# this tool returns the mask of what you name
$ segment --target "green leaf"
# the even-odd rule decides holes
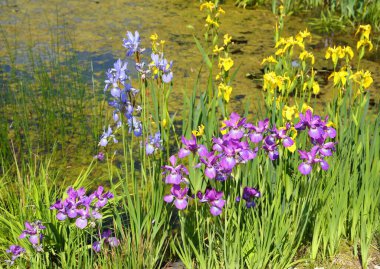
[[[201,53],[204,60],[206,64],[209,69],[212,69],[212,63],[209,58],[207,53],[206,53],[204,49],[197,38],[194,35],[194,39],[197,47]]]

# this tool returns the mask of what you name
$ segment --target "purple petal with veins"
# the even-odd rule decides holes
[[[221,214],[222,213],[222,209],[218,207],[214,206],[211,206],[210,209],[210,211],[213,216],[217,216]]]
[[[329,165],[326,161],[322,160],[321,159],[320,164],[322,169],[324,170],[328,170],[329,169]]]
[[[312,166],[310,164],[306,163],[301,163],[298,168],[299,172],[304,175],[308,175],[311,171],[312,170]]]
[[[187,206],[187,199],[177,199],[174,201],[174,205],[175,205],[177,209],[182,210],[186,208]]]
[[[83,229],[86,227],[88,222],[86,218],[82,217],[79,218],[78,217],[75,223],[78,228]]]
[[[283,146],[286,147],[291,147],[294,143],[294,141],[289,137],[287,137],[283,139],[282,142]]]
[[[166,203],[170,203],[173,202],[174,198],[174,196],[172,195],[166,195],[165,197],[164,195],[164,200]]]

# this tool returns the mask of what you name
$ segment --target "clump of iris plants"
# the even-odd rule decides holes
[[[44,251],[42,241],[45,235],[41,232],[47,228],[43,224],[42,226],[42,221],[38,220],[37,220],[33,222],[25,222],[25,228],[22,232],[19,237],[19,239],[23,239],[27,238],[28,240],[32,245],[33,249],[37,252],[42,252]],[[6,253],[8,253],[12,255],[10,259],[9,260],[5,260],[5,263],[9,265],[10,266],[14,265],[16,260],[23,255],[26,251],[24,248],[18,245],[11,245],[6,251]]]
[[[91,227],[95,227],[95,221],[101,219],[102,215],[100,211],[107,203],[109,199],[113,198],[115,196],[110,192],[104,192],[104,188],[100,185],[97,190],[90,195],[86,195],[86,191],[83,187],[76,190],[71,187],[67,190],[67,198],[63,200],[58,200],[49,208],[52,210],[58,210],[56,217],[58,220],[63,221],[67,219],[75,220],[75,224],[78,228],[82,229],[86,228],[89,223]]]
[[[113,108],[113,124],[108,126],[108,128],[104,130],[99,142],[99,146],[106,147],[110,142],[119,143],[116,134],[122,125],[126,124],[130,133],[137,137],[143,136],[143,125],[141,117],[143,108],[141,103],[140,90],[132,86],[131,77],[127,74],[131,73],[128,67],[127,59],[123,60],[119,59],[114,63],[114,67],[107,70],[104,91],[110,93],[108,105]],[[138,32],[133,33],[128,31],[123,41],[123,45],[126,49],[126,57],[132,57],[135,63],[134,67],[141,81],[144,85],[149,77],[159,83],[170,84],[173,78],[173,74],[172,70],[173,62],[167,60],[164,56],[163,50],[160,51],[156,43],[157,35],[152,35],[152,52],[148,63],[144,61],[144,56],[145,48],[140,47],[140,36]],[[150,155],[162,149],[161,132],[156,132],[153,136],[149,135],[145,144],[146,150],[146,154]],[[100,153],[95,157],[101,161],[105,156]]]
[[[88,195],[86,195],[86,191],[83,187],[76,190],[71,187],[68,188],[65,199],[60,199],[50,206],[50,210],[57,210],[56,218],[60,221],[75,222],[75,226],[81,230],[87,228],[97,228],[97,234],[91,236],[99,239],[94,241],[92,247],[95,252],[99,252],[106,246],[113,248],[119,246],[120,242],[115,236],[112,236],[112,231],[108,229],[101,232],[102,209],[108,204],[109,199],[111,199],[115,196],[109,191],[105,192],[103,186],[99,186],[96,190]],[[43,233],[46,229],[41,220],[37,220],[33,222],[25,222],[25,228],[20,235],[18,239],[27,239],[32,245],[33,249],[37,252],[44,252],[43,243],[44,234]],[[19,245],[11,245],[6,252],[12,255],[10,259],[5,261],[9,266],[14,265],[16,259],[22,256],[27,251]]]
[[[291,152],[298,153],[302,162],[298,168],[299,172],[304,175],[310,174],[314,165],[318,163],[324,171],[330,167],[325,159],[333,154],[335,147],[335,142],[329,140],[336,138],[336,130],[329,125],[327,116],[324,120],[319,116],[314,114],[308,109],[305,114],[300,113],[298,123],[287,122],[284,127],[271,126],[268,119],[258,121],[257,125],[247,122],[246,118],[240,116],[236,113],[232,113],[229,118],[224,121],[221,130],[223,135],[219,137],[213,137],[211,148],[197,142],[197,137],[193,134],[189,140],[182,136],[182,147],[177,153],[178,158],[174,155],[169,158],[171,165],[163,165],[164,182],[172,186],[170,193],[164,197],[164,201],[168,203],[174,202],[177,209],[182,210],[186,208],[191,197],[209,205],[211,214],[217,216],[221,214],[226,201],[224,192],[213,188],[207,188],[204,192],[195,189],[196,197],[189,195],[191,187],[196,179],[189,178],[189,169],[177,161],[191,155],[200,162],[194,165],[194,169],[200,169],[202,173],[202,179],[211,181],[222,182],[229,180],[234,180],[234,169],[254,159],[261,152],[273,162],[280,158],[280,147],[287,149]],[[250,186],[245,186],[242,192],[242,198],[246,203],[246,208],[255,207],[255,199],[261,197],[260,191]],[[310,152],[301,149],[295,152],[297,132],[307,131],[311,148]],[[240,196],[233,200],[240,201]]]
[[[115,237],[111,236],[112,232],[111,230],[107,229],[101,232],[99,222],[102,218],[101,209],[107,205],[108,201],[115,196],[110,192],[104,192],[103,186],[99,186],[94,192],[89,195],[86,195],[86,191],[83,187],[76,190],[71,187],[67,190],[67,198],[63,200],[58,200],[49,208],[52,210],[58,210],[56,217],[59,221],[71,220],[75,220],[75,226],[82,230],[87,227],[94,228],[98,227],[96,236],[100,238],[92,243],[92,249],[96,252],[100,252],[103,246],[107,245],[113,248],[118,246],[121,242]]]

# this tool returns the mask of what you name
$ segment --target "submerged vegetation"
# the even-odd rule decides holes
[[[202,56],[203,61],[193,88],[185,92],[182,112],[171,109],[177,79],[175,62],[167,59],[169,47],[155,32],[149,38],[140,36],[139,31],[129,31],[120,43],[125,49],[124,55],[106,70],[104,85],[97,90],[86,82],[86,77],[71,50],[53,54],[47,61],[40,57],[37,61],[31,48],[29,69],[22,74],[13,64],[8,72],[2,72],[0,148],[0,234],[0,266],[26,268],[169,268],[177,262],[187,268],[312,268],[320,266],[355,268],[367,268],[379,262],[380,210],[380,112],[371,110],[369,89],[373,86],[373,78],[363,62],[368,52],[374,50],[371,25],[360,25],[356,31],[357,47],[328,44],[324,57],[329,65],[326,81],[322,81],[315,66],[318,59],[309,43],[312,35],[307,29],[293,36],[284,36],[284,12],[280,13],[274,35],[273,55],[260,59],[263,69],[261,90],[263,109],[234,111],[231,106],[234,89],[233,81],[240,68],[235,64],[231,50],[234,38],[228,33],[221,34],[220,26],[227,12],[216,2],[204,2],[199,6],[204,15],[204,33],[202,37],[194,36],[194,45]],[[66,151],[68,147],[76,147],[76,155],[88,158],[90,164],[74,180],[55,166],[56,158],[70,158]],[[316,106],[316,101],[326,88],[333,93],[323,108]],[[343,253],[349,256],[354,265],[340,264],[339,256]],[[103,166],[102,183],[95,177],[93,171]]]
[[[305,11],[311,11],[315,14],[321,14],[321,19],[317,18],[314,20],[314,24],[323,24],[327,21],[334,21],[340,25],[342,24],[349,25],[364,23],[371,24],[377,31],[380,30],[380,2],[372,0],[344,0],[340,1],[330,0],[258,0],[236,0],[235,5],[247,8],[246,7],[271,5],[273,13],[277,13],[277,8],[283,8],[285,14],[289,15],[293,13],[297,13]]]

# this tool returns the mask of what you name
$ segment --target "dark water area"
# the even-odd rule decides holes
[[[116,0],[112,1],[92,0],[76,1],[40,0],[24,0],[8,1],[0,0],[0,25],[1,37],[0,56],[1,72],[10,73],[12,60],[19,70],[28,69],[31,54],[38,54],[42,61],[56,61],[55,57],[73,56],[80,66],[85,79],[85,91],[95,93],[100,106],[103,99],[105,72],[119,58],[124,58],[125,52],[121,42],[127,31],[139,31],[142,45],[146,47],[150,45],[149,36],[156,32],[161,40],[165,40],[165,55],[168,60],[173,60],[174,86],[170,106],[173,111],[182,111],[182,94],[190,93],[203,60],[194,42],[194,35],[199,39],[203,39],[205,14],[199,10],[199,1],[168,0],[158,1],[149,0],[143,1]],[[233,69],[240,67],[232,86],[231,109],[241,112],[248,101],[251,105],[250,110],[255,110],[262,102],[262,68],[260,64],[262,59],[274,53],[274,36],[276,17],[269,9],[245,9],[234,7],[234,1],[227,1],[222,6],[226,13],[221,19],[220,37],[227,33],[233,37],[234,44],[230,50],[235,63]],[[378,111],[380,80],[380,54],[376,47],[362,62],[362,67],[371,71],[374,81],[371,88],[373,109]],[[310,44],[316,59],[315,67],[322,81],[326,70],[331,70],[331,62],[325,60],[325,36],[314,33]],[[87,150],[73,157],[70,153],[66,159],[66,170],[71,170],[75,167],[82,167],[92,161],[97,141],[93,138]],[[287,37],[307,28],[311,30],[304,15],[286,17],[283,36]],[[356,46],[353,29],[334,37],[334,44]],[[332,98],[331,84],[322,85],[322,92],[315,102],[322,110],[326,102]],[[74,135],[61,144],[72,148],[72,152],[79,151],[76,143],[69,143],[78,138]],[[16,72],[17,76],[26,79],[31,79],[29,70]],[[145,58],[148,62],[150,53],[147,49]],[[91,114],[91,110],[86,106],[84,110]],[[0,76],[0,83],[4,85],[3,76]],[[92,121],[90,115],[86,121]],[[75,168],[72,175],[78,172]],[[91,139],[87,136],[83,141]],[[206,79],[207,74],[200,78]]]

